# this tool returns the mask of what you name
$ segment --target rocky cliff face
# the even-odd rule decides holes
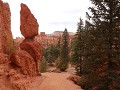
[[[10,58],[11,62],[15,62],[14,63],[18,68],[19,66],[19,69],[23,75],[24,74],[27,75],[31,77],[36,75],[36,66],[34,60],[30,54],[26,51],[22,50],[18,50],[16,51],[12,54]]]
[[[21,17],[21,24],[20,29],[22,34],[25,38],[21,44],[19,49],[13,52],[11,52],[11,51],[13,47],[13,40],[11,30],[11,22],[10,15],[11,17],[9,6],[7,3],[4,3],[0,0],[0,90],[31,90],[29,89],[28,88],[30,83],[32,83],[32,78],[40,74],[39,70],[40,62],[42,55],[42,51],[41,44],[35,41],[34,42],[34,38],[38,33],[38,25],[37,21],[34,16],[29,9],[25,4],[21,4],[21,9],[20,13]]]
[[[10,54],[12,52],[13,46],[13,39],[11,29],[11,14],[10,9],[8,3],[4,3],[0,0],[0,52],[5,52],[3,53]]]
[[[41,44],[35,41],[30,40],[32,41],[30,41],[26,39],[27,40],[25,40],[20,44],[20,48],[23,50],[27,51],[34,59],[35,64],[36,68],[36,71],[33,71],[37,73],[38,76],[40,74],[39,70],[40,72],[40,70],[39,66],[40,68],[40,61],[42,57],[42,51]]]

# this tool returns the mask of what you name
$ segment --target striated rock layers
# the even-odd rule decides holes
[[[7,54],[10,54],[12,52],[13,48],[13,39],[11,29],[11,14],[10,9],[8,3],[4,3],[0,0],[0,52],[2,53],[3,52]]]

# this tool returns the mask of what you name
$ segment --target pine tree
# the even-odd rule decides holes
[[[50,65],[52,66],[54,64],[52,63],[56,61],[55,60],[59,57],[60,51],[60,49],[56,46],[52,45],[48,47],[49,48],[44,49],[44,53],[43,53],[45,57],[46,60],[49,64]]]
[[[89,70],[85,70],[88,72],[82,76],[82,83],[84,83],[84,89],[87,90],[119,90],[120,88],[120,27],[119,29],[118,24],[120,21],[120,1],[118,0],[91,0],[91,1],[94,5],[94,7],[91,7],[89,8],[92,14],[91,16],[87,15],[90,20],[91,18],[92,22],[93,23],[87,22],[87,24],[89,24],[87,29],[89,29],[91,35],[89,40],[86,44],[86,48],[89,48],[85,50],[85,57],[87,58],[85,63],[85,67]],[[88,45],[91,43],[92,46]],[[94,41],[95,42],[90,42],[90,41]]]
[[[61,35],[59,35],[57,46],[59,49],[61,45]]]
[[[61,46],[60,59],[61,60],[59,66],[58,67],[61,71],[65,71],[68,67],[69,57],[69,35],[67,30],[66,27],[62,35],[62,40],[61,44],[62,42]]]
[[[73,46],[74,44],[73,49],[73,51],[74,53],[72,57],[72,60],[73,62],[76,66],[76,70],[78,75],[81,75],[82,73],[82,52],[83,48],[82,50],[83,45],[82,40],[83,26],[83,21],[80,17],[80,22],[78,24],[78,28],[76,34],[75,35],[74,42]]]

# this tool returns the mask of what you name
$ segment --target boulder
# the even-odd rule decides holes
[[[73,81],[74,83],[79,85],[81,81],[81,77],[76,75],[72,75],[70,76],[66,79]]]
[[[36,19],[33,14],[32,14],[30,10],[25,4],[21,4],[20,18],[20,30],[22,35],[26,38],[34,38],[37,34],[38,36],[38,28],[39,26]]]
[[[15,63],[12,65],[15,65],[21,69],[21,73],[32,76],[36,75],[36,71],[35,73],[36,69],[34,59],[32,57],[27,51],[22,50],[18,50],[14,52],[10,57],[11,63]]]
[[[21,49],[26,51],[33,57],[36,64],[37,72],[37,74],[39,74],[40,68],[40,61],[42,57],[42,49],[41,44],[35,41],[25,40],[20,44],[20,47]]]

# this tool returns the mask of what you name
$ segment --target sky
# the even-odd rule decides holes
[[[3,0],[3,2],[8,2],[10,6],[11,12],[11,28],[14,39],[16,37],[20,37],[22,36],[20,32],[20,4],[23,3],[27,5],[31,11],[32,13],[35,17],[36,18],[39,25],[39,32],[45,32],[46,34],[50,34],[54,32],[55,31],[64,31],[64,30],[66,27],[69,32],[76,32],[77,28],[77,24],[79,21],[79,19],[80,17],[84,19],[85,21],[85,12],[87,12],[90,5],[90,1],[88,0]]]

